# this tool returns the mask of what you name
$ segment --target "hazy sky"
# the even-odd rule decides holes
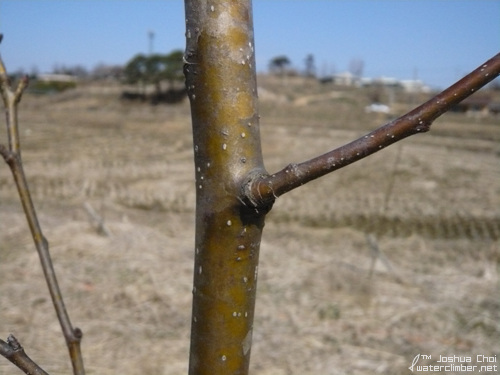
[[[304,59],[309,53],[314,55],[318,73],[342,72],[347,70],[352,59],[364,60],[364,75],[368,77],[388,76],[403,79],[418,78],[431,85],[441,87],[450,84],[500,51],[500,0],[254,0],[255,43],[258,72],[266,70],[270,59],[278,55],[287,55],[298,70],[304,69]],[[0,32],[4,34],[4,40],[0,46],[0,52],[10,72],[20,69],[29,72],[36,67],[39,72],[49,72],[57,65],[82,65],[90,69],[100,63],[111,64],[124,64],[137,53],[147,53],[149,49],[148,31],[154,32],[154,52],[164,53],[177,49],[184,49],[185,18],[182,0],[0,0]]]

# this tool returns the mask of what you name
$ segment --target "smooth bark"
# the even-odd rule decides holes
[[[194,270],[192,328],[189,374],[248,374],[258,271],[259,250],[265,214],[271,203],[258,209],[248,208],[240,199],[241,186],[254,175],[265,175],[260,144],[251,1],[202,1],[188,0],[186,4],[186,34],[187,44],[185,58],[186,85],[191,104],[197,196],[196,209],[195,263]]]
[[[257,283],[259,248],[265,216],[277,197],[312,180],[349,164],[411,135],[426,132],[437,117],[496,77],[500,71],[500,56],[496,56],[466,78],[408,114],[340,148],[301,164],[291,164],[278,173],[270,175],[264,169],[260,145],[251,1],[199,0],[186,0],[186,45],[184,69],[187,89],[191,105],[197,195],[192,327],[189,371],[190,375],[211,374],[248,374]]]

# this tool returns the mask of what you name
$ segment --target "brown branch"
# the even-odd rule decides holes
[[[374,153],[392,144],[412,135],[429,131],[433,121],[454,106],[500,75],[500,55],[499,53],[465,77],[428,101],[404,115],[350,143],[312,159],[299,164],[290,164],[282,170],[272,175],[262,175],[256,174],[248,177],[247,181],[243,184],[242,199],[247,205],[257,208],[269,205],[278,197],[304,184],[350,164]]]
[[[0,90],[4,103],[6,111],[8,146],[0,145],[0,153],[10,168],[17,187],[20,198],[41,263],[42,267],[55,310],[63,332],[69,352],[75,375],[85,375],[80,345],[82,334],[80,328],[73,328],[64,304],[50,255],[48,242],[42,232],[33,203],[25,175],[21,157],[17,113],[17,108],[22,95],[28,84],[28,78],[21,79],[15,91],[12,90],[3,61],[0,57]]]
[[[0,354],[6,358],[12,363],[27,374],[30,375],[50,375],[46,372],[38,365],[25,353],[24,349],[13,335],[9,335],[7,342],[0,339]]]

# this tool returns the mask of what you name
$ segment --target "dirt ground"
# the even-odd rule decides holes
[[[441,356],[471,357],[472,365],[500,365],[500,118],[470,118],[462,114],[446,114],[434,124],[430,133],[412,137],[362,161],[281,197],[268,217],[262,244],[251,366],[252,375],[405,374],[417,354],[421,355],[417,365],[436,364]],[[20,121],[25,168],[72,322],[84,331],[83,352],[88,375],[174,375],[186,373],[189,343],[194,235],[195,194],[192,145],[188,102],[171,106],[154,106],[119,101],[120,87],[91,85],[51,96],[25,95],[21,106]],[[362,111],[368,100],[364,93],[290,80],[284,90],[278,81],[261,81],[261,130],[266,167],[269,173],[336,147],[385,122],[387,118]],[[5,340],[10,332],[18,338],[31,356],[52,375],[71,373],[66,349],[8,168],[4,163],[0,171],[0,337]],[[102,217],[109,236],[100,234],[85,207],[91,207]],[[0,357],[0,375],[21,373]],[[477,355],[495,358],[493,362],[479,363]],[[396,107],[398,114],[409,106],[405,101]],[[459,371],[433,371],[437,374],[463,374]],[[4,125],[0,130],[0,142],[6,143]]]

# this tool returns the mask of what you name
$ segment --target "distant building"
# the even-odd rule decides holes
[[[410,93],[427,93],[431,92],[431,88],[423,83],[421,80],[401,80],[400,83],[402,86],[405,92]]]
[[[349,86],[354,86],[358,80],[356,76],[350,72],[344,72],[337,74],[333,75],[333,81],[336,85]]]
[[[392,87],[394,88],[401,87],[401,85],[400,81],[395,78],[391,77],[390,77],[380,76],[382,77],[374,78],[370,78],[366,77],[362,78],[361,82],[362,86],[375,86]]]
[[[64,74],[41,74],[36,78],[40,81],[45,82],[72,82],[76,83],[78,80],[78,78],[72,75]]]
[[[330,83],[341,86],[358,86],[360,85],[360,81],[359,77],[356,76],[350,72],[344,72],[340,73],[328,76],[324,76],[318,80],[323,84]]]
[[[392,77],[386,77],[382,76],[377,78],[363,78],[361,81],[362,86],[379,86],[391,88],[399,88],[403,90],[408,93],[427,93],[431,92],[431,88],[425,84],[420,80],[400,80],[396,78]]]
[[[388,105],[377,103],[373,103],[370,105],[365,107],[365,112],[370,113],[382,113],[389,114],[391,109],[390,108]]]
[[[406,93],[427,93],[431,92],[431,88],[425,84],[420,80],[400,80],[396,78],[383,76],[375,78],[363,77],[359,77],[349,72],[344,72],[323,77],[318,80],[324,84],[331,83],[335,85],[344,86],[367,87],[375,86],[382,87],[403,89]]]

